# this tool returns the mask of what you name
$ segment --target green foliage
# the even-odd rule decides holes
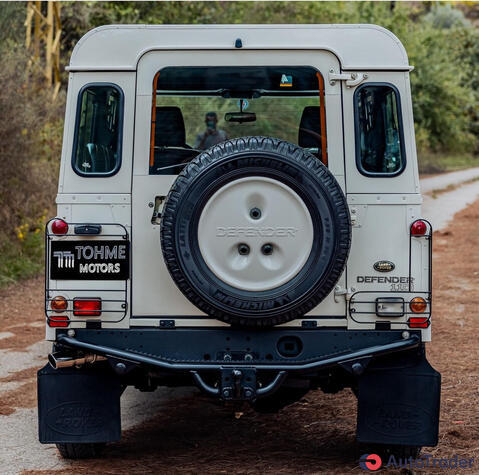
[[[411,80],[418,147],[420,151],[464,152],[479,151],[479,32],[464,16],[461,10],[455,5],[433,4],[426,2],[238,2],[75,2],[68,7],[70,11],[69,22],[78,37],[85,31],[94,26],[111,23],[191,24],[256,23],[372,23],[381,25],[395,33],[406,47],[411,63],[416,68],[411,74]]]
[[[391,30],[403,42],[415,71],[410,73],[417,140],[421,170],[430,172],[477,164],[471,154],[479,154],[479,30],[476,25],[479,14],[477,4],[432,2],[230,2],[223,1],[211,2],[97,2],[62,2],[62,65],[67,65],[73,46],[88,30],[101,24],[122,23],[178,24],[265,23],[375,23]],[[24,50],[26,2],[3,2],[0,11],[0,57],[2,61],[0,99],[0,161],[0,215],[3,225],[0,238],[0,264],[0,284],[36,273],[42,268],[42,233],[36,232],[38,216],[45,214],[44,210],[53,206],[60,155],[64,101],[64,90],[55,104],[51,103],[49,92],[43,87],[39,75],[25,76],[28,60]],[[23,240],[10,230],[27,225],[28,231]],[[469,14],[470,21],[465,18],[463,12]],[[66,85],[67,76],[65,72],[63,76]]]
[[[64,92],[60,96],[56,103],[52,105],[50,89],[46,89],[33,77],[25,75],[28,59],[23,49],[10,40],[7,48],[3,42],[0,47],[2,65],[0,72],[0,111],[0,160],[2,164],[0,168],[0,218],[2,225],[0,232],[0,286],[11,281],[36,274],[42,266],[43,224],[48,210],[49,215],[53,213],[54,199],[56,193],[63,122]]]
[[[8,236],[4,236],[0,250],[0,288],[19,280],[38,275],[44,269],[44,250],[43,217],[35,223],[25,223],[17,227],[17,235],[14,237]]]
[[[25,33],[25,29],[24,24],[25,20],[26,4],[22,2],[2,2],[0,10],[0,54],[8,48],[23,40]]]

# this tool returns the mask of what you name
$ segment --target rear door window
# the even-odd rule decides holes
[[[123,93],[117,85],[98,84],[100,85],[87,85],[80,91],[79,95],[75,137],[73,151],[73,169],[82,176],[109,176],[117,172],[120,166],[121,158],[121,140],[123,104]]]
[[[177,174],[195,157],[204,150],[229,139],[250,136],[268,136],[288,141],[303,147],[327,165],[327,151],[323,78],[315,68],[306,66],[209,66],[205,67],[166,67],[159,71],[154,80],[150,154],[150,174]]]
[[[357,164],[361,173],[370,176],[398,175],[404,169],[405,161],[404,144],[399,96],[396,89],[392,85],[376,84],[368,84],[357,89],[355,96],[356,156]]]

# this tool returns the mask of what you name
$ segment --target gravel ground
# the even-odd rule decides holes
[[[362,473],[358,466],[354,442],[356,400],[348,389],[336,395],[326,395],[316,391],[275,415],[259,415],[245,407],[239,415],[234,408],[221,406],[193,391],[166,390],[143,394],[133,390],[127,392],[122,401],[124,429],[122,441],[107,446],[103,459],[73,462],[61,460],[54,447],[37,443],[35,375],[50,347],[43,340],[44,328],[42,308],[43,284],[41,279],[34,279],[2,292],[0,312],[0,473],[158,473]],[[477,336],[479,325],[476,310],[479,304],[479,291],[477,287],[479,264],[479,236],[479,201],[458,213],[451,225],[436,232],[434,242],[434,289],[433,342],[428,349],[430,362],[443,376],[440,440],[438,447],[424,451],[438,457],[465,456],[479,458],[479,377]],[[430,209],[426,202],[425,213],[426,218]],[[444,215],[451,211],[442,209]],[[469,472],[479,473],[478,468]]]

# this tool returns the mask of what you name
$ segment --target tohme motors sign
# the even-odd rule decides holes
[[[129,278],[129,255],[130,247],[128,241],[55,241],[51,243],[50,260],[50,278],[60,280],[125,280]]]

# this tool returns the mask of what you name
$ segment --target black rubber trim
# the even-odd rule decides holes
[[[93,82],[83,85],[77,96],[77,103],[75,119],[75,126],[73,142],[71,153],[71,163],[73,171],[78,175],[84,178],[106,178],[117,174],[121,167],[122,161],[123,146],[124,106],[124,93],[122,88],[118,84],[107,82]],[[75,164],[75,157],[78,140],[78,132],[81,115],[81,105],[83,93],[90,87],[111,87],[119,92],[120,96],[119,119],[118,130],[119,130],[117,142],[118,156],[115,166],[111,171],[103,173],[85,173],[78,169]]]
[[[403,118],[401,106],[401,99],[399,91],[395,85],[385,82],[370,82],[359,86],[355,91],[353,99],[354,105],[354,118],[355,140],[355,151],[357,170],[363,175],[370,178],[393,178],[402,174],[406,167],[407,161],[404,139],[404,135]],[[396,171],[392,173],[382,172],[370,172],[364,169],[361,161],[360,146],[359,113],[357,95],[360,90],[372,86],[382,86],[394,90],[396,101],[396,106],[398,114],[398,120],[400,141],[401,157],[401,167]]]

